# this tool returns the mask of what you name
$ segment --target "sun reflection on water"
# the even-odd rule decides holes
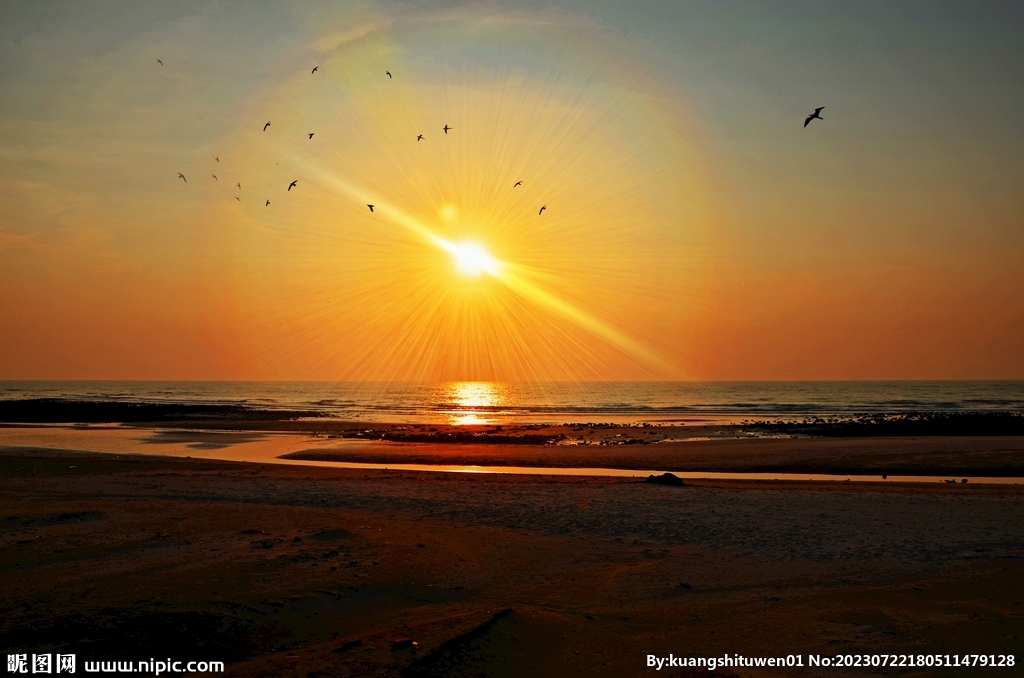
[[[460,382],[450,382],[442,385],[440,396],[442,402],[451,404],[446,413],[453,425],[488,425],[496,423],[503,413],[502,408],[511,404],[513,400],[510,386],[499,382],[464,381]]]

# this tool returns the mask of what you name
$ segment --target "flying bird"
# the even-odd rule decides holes
[[[538,215],[542,214],[542,212],[546,209],[546,205],[545,205],[541,207],[538,213]]]
[[[219,163],[219,156],[217,156],[216,158],[215,156],[215,161]]]
[[[372,213],[374,209],[374,205],[370,204],[367,204],[368,207],[371,212]]]
[[[270,204],[269,198],[268,200],[267,198],[265,205],[265,206],[269,206]]]
[[[215,178],[213,179],[218,180],[217,176],[215,174],[211,174],[212,178]]]
[[[264,126],[263,131],[266,131],[267,127],[269,127],[271,123],[269,120]]]
[[[522,181],[518,181],[514,184],[513,188],[517,187],[523,183]]]
[[[391,75],[390,71],[386,71],[386,75],[390,78],[388,79],[392,79],[392,73]]]
[[[158,64],[162,66],[163,64],[162,60],[161,60],[158,58],[157,60]]]
[[[240,183],[241,182],[237,183],[237,186],[240,190],[241,188],[241,187]]]
[[[421,134],[417,136],[417,141],[424,139],[424,136]]]
[[[309,133],[308,135],[309,139],[313,139],[312,138],[314,135],[314,133]]]
[[[290,191],[292,187],[295,187],[297,183],[297,180],[295,180],[291,182],[288,187],[288,191]]]
[[[443,129],[445,133],[446,135],[448,131],[450,129],[452,129],[446,124]]]
[[[178,175],[183,181],[183,182],[187,183],[187,180],[183,174],[179,172]]]
[[[235,195],[235,199],[240,202],[240,197],[236,196]]]
[[[823,110],[824,106],[823,107],[819,107],[815,109],[814,113],[808,116],[805,121],[804,126],[805,128],[812,119],[816,119],[823,120],[820,115],[820,111]]]
[[[317,72],[318,68],[318,66],[316,66],[312,69],[311,74]]]

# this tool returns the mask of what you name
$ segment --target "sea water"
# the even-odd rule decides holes
[[[1001,411],[1024,412],[1024,381],[661,382],[519,383],[461,381],[437,383],[252,382],[0,381],[0,399],[55,397],[76,399],[215,404],[239,404],[268,409],[308,410],[343,419],[382,422],[480,424],[597,422],[624,423],[718,422],[752,420],[798,419],[810,416],[848,416],[870,413],[961,411]]]

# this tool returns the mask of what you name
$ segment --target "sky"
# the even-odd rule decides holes
[[[1024,379],[1024,178],[1024,7],[1014,2],[561,2],[132,3],[0,2],[0,379],[375,380],[615,380]],[[485,250],[468,276],[459,256]],[[802,123],[820,105],[823,120]]]

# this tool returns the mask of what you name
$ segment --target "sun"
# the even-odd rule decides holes
[[[452,254],[455,260],[457,270],[461,274],[468,277],[478,277],[483,274],[497,275],[500,263],[481,245],[473,242],[463,242],[455,243],[452,249]]]

